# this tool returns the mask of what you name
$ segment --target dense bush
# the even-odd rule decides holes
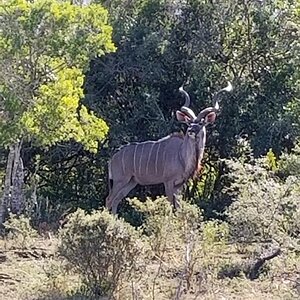
[[[248,163],[242,164],[236,161],[232,161],[228,162],[231,170],[231,182],[228,189],[228,193],[232,195],[234,201],[227,211],[228,220],[230,224],[231,235],[235,241],[246,242],[261,241],[259,242],[274,241],[281,244],[290,243],[297,238],[300,232],[300,202],[299,204],[300,188],[299,181],[294,177],[290,176],[284,181],[280,180],[273,172],[269,171],[265,159],[255,160],[252,164]]]
[[[136,273],[132,271],[138,268],[139,260],[143,249],[143,245],[138,231],[128,224],[105,211],[95,211],[89,215],[80,209],[71,215],[67,225],[61,230],[61,243],[59,247],[59,254],[66,259],[71,267],[81,275],[87,292],[95,296],[112,295],[121,286],[124,281],[127,281]]]

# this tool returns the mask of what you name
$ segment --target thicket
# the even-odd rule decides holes
[[[231,205],[227,208],[227,219],[231,226],[231,231],[235,241],[244,242],[275,242],[280,245],[285,244],[292,248],[295,247],[299,252],[299,235],[300,224],[299,220],[300,206],[299,200],[300,192],[299,179],[295,176],[290,176],[283,180],[278,177],[272,172],[268,171],[265,162],[257,161],[256,164],[244,164],[242,165],[238,162],[230,162],[230,167],[234,174],[235,179],[230,188],[235,191],[235,199]]]

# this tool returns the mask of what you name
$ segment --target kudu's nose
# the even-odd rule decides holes
[[[188,132],[190,133],[194,133],[196,135],[200,132],[201,128],[202,127],[198,124],[193,124],[189,127]]]

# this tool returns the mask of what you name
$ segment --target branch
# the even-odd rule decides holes
[[[280,248],[274,248],[265,254],[264,254],[259,258],[258,258],[248,266],[247,275],[247,277],[251,280],[257,279],[259,277],[261,268],[262,268],[266,261],[270,260],[280,255],[282,252]]]

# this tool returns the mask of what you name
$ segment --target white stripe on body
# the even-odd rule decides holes
[[[163,154],[163,172],[162,174],[164,177],[165,173],[166,159],[166,150],[164,147]]]
[[[122,166],[123,174],[125,174],[125,169],[124,156],[125,156],[126,146],[123,150],[122,155]]]
[[[148,155],[148,158],[146,168],[146,174],[148,174],[149,168],[149,164],[150,160],[154,145],[156,144],[154,143],[152,143],[150,151]]]
[[[141,171],[142,161],[143,153],[145,144],[143,142],[142,147],[139,163],[139,175],[141,175]]]
[[[134,165],[133,166],[133,171],[135,175],[136,173],[136,153],[138,144],[135,145],[134,154],[133,161]]]
[[[162,143],[158,143],[157,152],[156,152],[155,167],[155,175],[158,175],[158,155],[161,144]]]

